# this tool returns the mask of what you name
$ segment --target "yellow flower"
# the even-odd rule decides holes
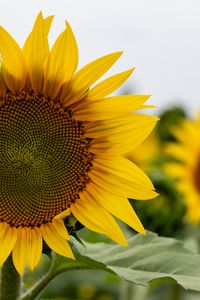
[[[88,64],[77,72],[78,52],[76,41],[69,24],[66,22],[66,28],[59,36],[50,51],[48,44],[48,34],[53,17],[43,18],[42,13],[37,16],[33,29],[21,49],[5,29],[0,26],[0,51],[2,59],[0,78],[0,263],[1,266],[11,252],[16,269],[21,275],[26,265],[33,270],[38,263],[42,252],[42,239],[54,251],[59,254],[74,259],[69,243],[69,236],[63,220],[71,214],[85,226],[92,230],[106,235],[118,243],[126,245],[126,240],[120,228],[112,215],[117,217],[141,233],[145,232],[143,227],[126,197],[137,199],[150,199],[156,196],[153,185],[147,176],[135,165],[123,157],[124,153],[139,145],[154,127],[158,118],[137,114],[132,111],[150,107],[143,104],[149,97],[145,95],[108,96],[126,80],[133,70],[131,69],[108,78],[94,86],[93,85],[115,62],[120,56],[122,52],[116,52],[102,57]]]
[[[195,120],[184,119],[179,127],[174,129],[174,135],[177,140],[177,143],[171,143],[167,145],[166,150],[168,154],[172,155],[175,159],[175,161],[167,164],[166,167],[166,172],[177,179],[177,186],[180,191],[184,196],[186,204],[187,212],[187,216],[189,221],[195,224],[200,223],[200,133],[200,116]]]

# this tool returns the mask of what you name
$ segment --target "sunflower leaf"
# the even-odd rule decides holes
[[[99,269],[114,273],[123,279],[141,285],[146,285],[151,281],[155,279],[168,277],[173,279],[180,285],[186,289],[200,291],[200,256],[192,251],[186,248],[182,242],[171,238],[159,237],[153,233],[148,233],[148,236],[136,235],[129,240],[129,247],[125,247],[118,245],[114,245],[98,243],[95,244],[84,242],[85,246],[84,247],[72,238],[74,252],[76,257],[75,261],[60,257],[56,264],[56,268],[58,273],[66,271],[70,269]]]

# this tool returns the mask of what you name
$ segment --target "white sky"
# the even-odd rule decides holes
[[[78,41],[80,54],[80,66],[102,55],[119,50],[125,50],[124,54],[108,74],[124,70],[134,66],[136,70],[125,86],[134,89],[135,93],[152,94],[150,102],[156,105],[160,109],[171,104],[184,103],[191,114],[200,108],[200,95],[199,91],[200,83],[200,0],[90,0],[0,0],[0,24],[10,32],[21,45],[31,29],[35,18],[41,9],[44,15],[54,14],[55,18],[50,36],[51,42],[64,27],[65,18],[70,22]]]

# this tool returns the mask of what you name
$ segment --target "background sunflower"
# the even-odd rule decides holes
[[[166,147],[166,152],[174,158],[174,162],[169,163],[166,167],[166,171],[173,177],[177,178],[177,186],[180,191],[184,196],[185,201],[187,209],[187,216],[189,221],[195,224],[199,224],[200,220],[200,138],[199,134],[200,130],[200,120],[199,115],[195,120],[185,119],[180,126],[174,128],[173,133],[178,142],[169,144]]]

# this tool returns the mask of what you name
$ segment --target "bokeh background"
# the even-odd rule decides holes
[[[64,20],[67,19],[71,24],[78,41],[80,53],[80,66],[102,55],[118,50],[126,51],[118,63],[112,68],[111,72],[120,71],[132,67],[136,67],[134,74],[126,83],[125,88],[130,92],[152,94],[151,102],[155,104],[159,110],[175,102],[179,104],[183,102],[190,114],[194,113],[198,107],[199,103],[200,55],[200,40],[199,36],[200,28],[200,0],[75,0],[0,0],[0,23],[22,44],[31,28],[38,11],[42,10],[45,15],[54,14],[55,18],[50,36],[51,43],[64,27]]]
[[[134,207],[146,228],[164,236],[175,237],[183,240],[192,247],[198,249],[200,232],[199,228],[185,222],[185,209],[182,197],[176,188],[175,182],[163,172],[163,165],[168,159],[163,152],[165,143],[174,139],[171,134],[174,125],[179,123],[184,116],[191,117],[195,116],[200,107],[199,83],[200,75],[200,0],[73,0],[0,0],[0,24],[10,32],[22,46],[31,29],[38,12],[42,10],[44,16],[55,15],[50,37],[50,44],[65,27],[64,21],[66,18],[70,22],[78,42],[80,55],[79,68],[96,58],[114,51],[124,50],[124,54],[116,64],[106,75],[113,74],[133,67],[137,67],[133,74],[123,86],[115,93],[120,94],[125,93],[152,94],[149,103],[156,105],[157,109],[151,109],[152,114],[160,116],[161,120],[149,142],[143,146],[130,158],[146,171],[153,181],[156,188],[160,194],[159,199],[144,203],[133,203]],[[120,281],[117,277],[98,271],[80,271],[62,275],[52,282],[40,299],[71,300],[158,300],[196,300],[200,299],[199,293],[185,291],[170,280],[158,280],[154,282],[147,288],[140,287]],[[26,275],[26,284],[30,285],[49,267],[50,259],[44,255],[43,260],[36,273]],[[89,241],[102,241],[102,237],[94,234],[85,229],[79,234]],[[127,228],[128,235],[136,234]]]

